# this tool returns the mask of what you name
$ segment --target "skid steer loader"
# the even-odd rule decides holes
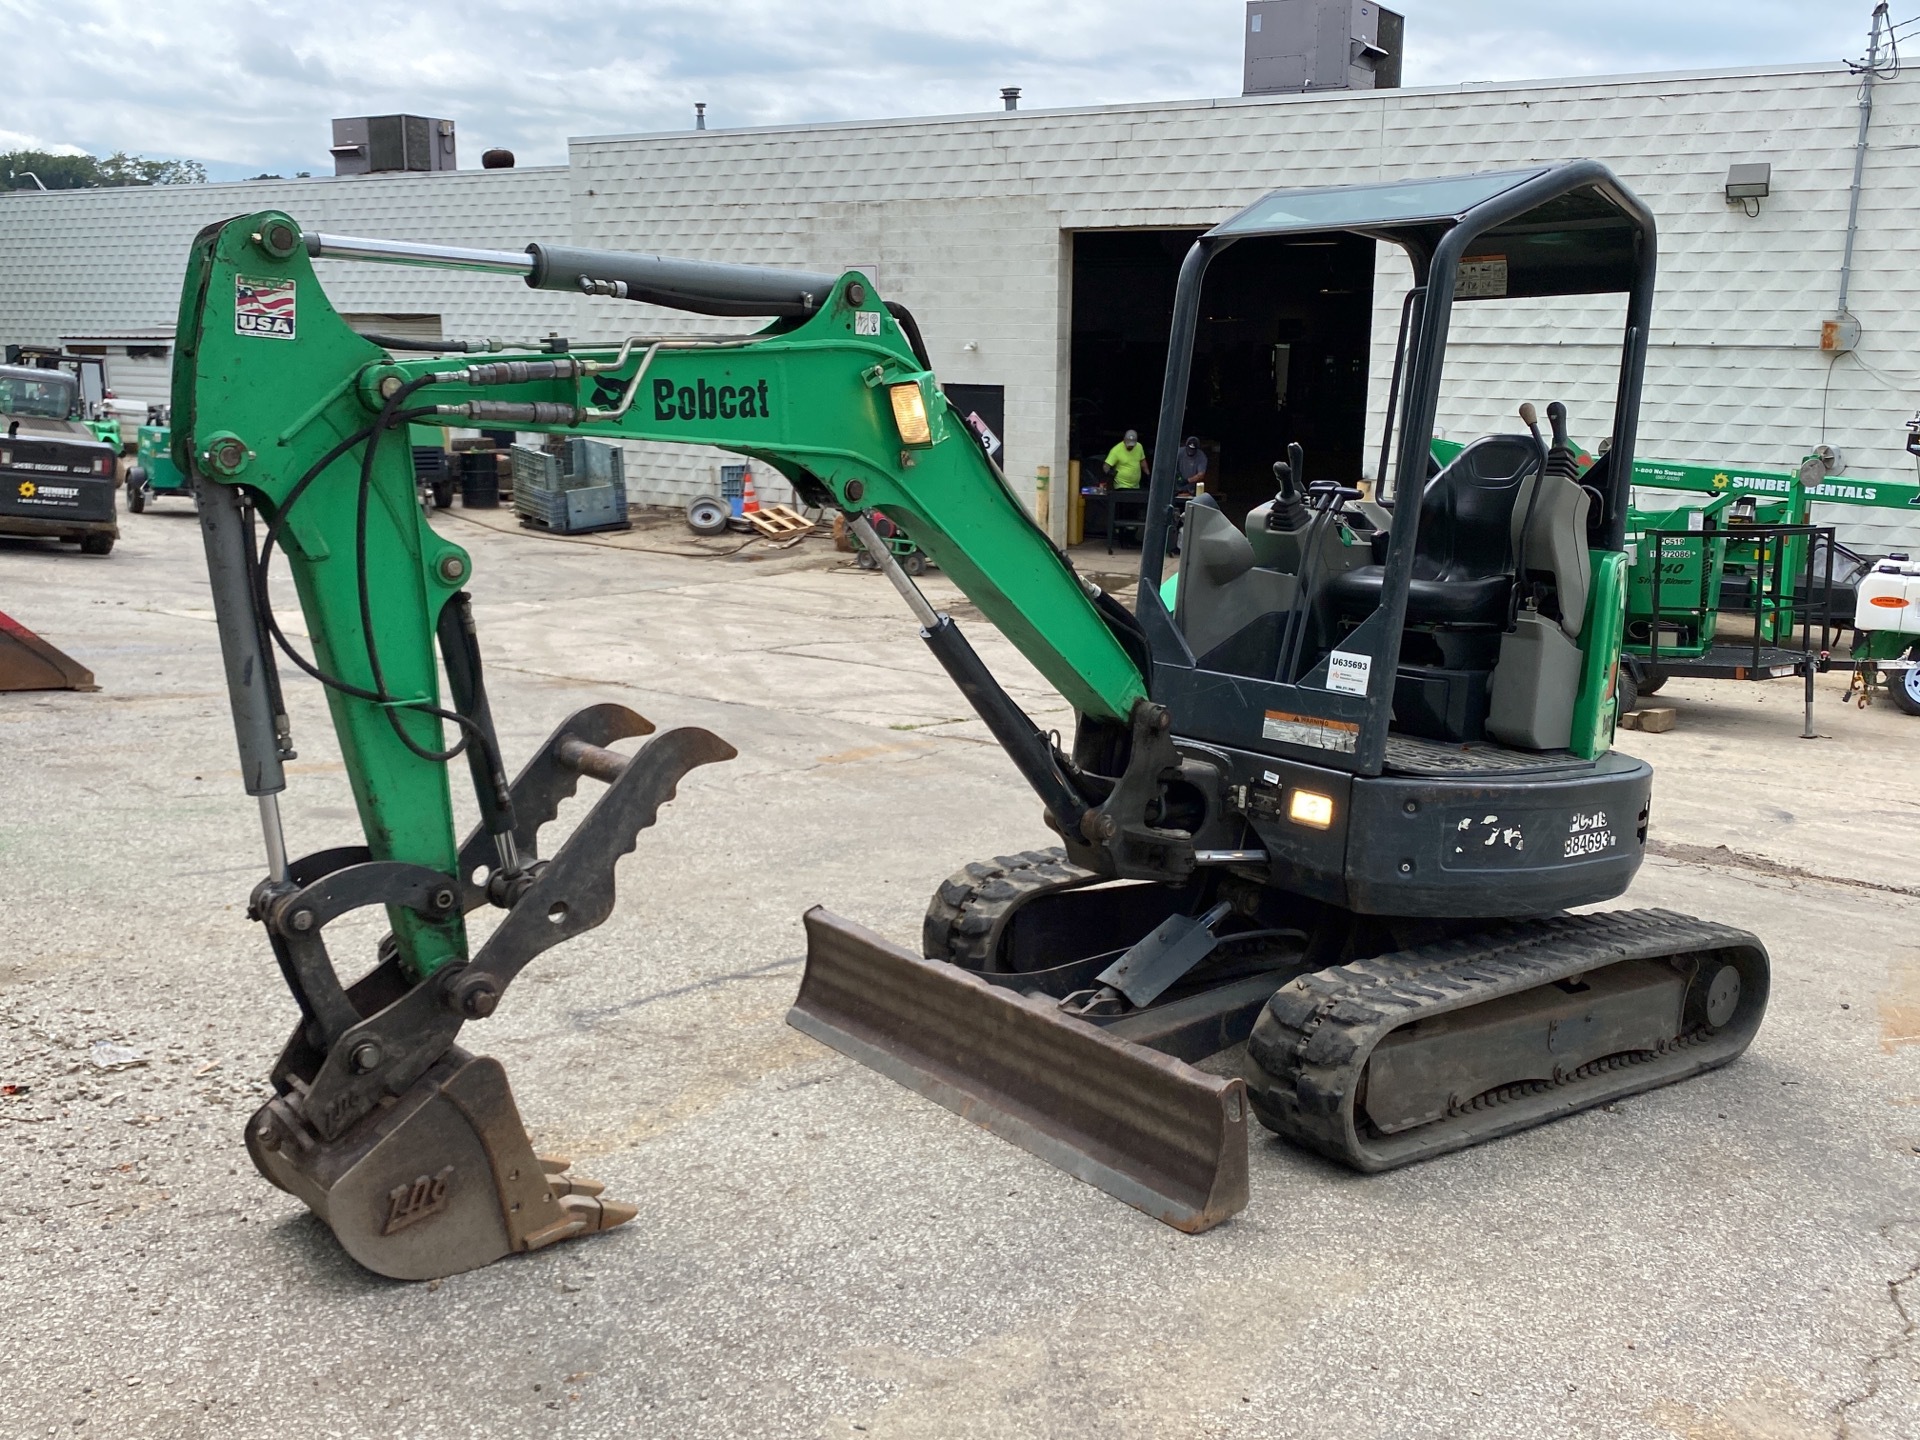
[[[212,226],[196,241],[183,296],[174,388],[174,457],[196,486],[247,789],[260,803],[269,867],[252,900],[301,1012],[247,1143],[261,1173],[306,1200],[364,1265],[395,1276],[444,1275],[630,1216],[532,1151],[499,1067],[454,1043],[466,1021],[486,1019],[525,963],[611,913],[613,865],[690,769],[733,753],[706,731],[673,731],[628,760],[606,747],[651,725],[615,706],[569,719],[509,785],[490,718],[468,600],[471,557],[427,528],[412,501],[406,425],[471,426],[720,446],[776,468],[809,504],[836,507],[921,624],[923,638],[1039,797],[1061,847],[973,864],[935,891],[918,956],[820,908],[805,916],[809,956],[791,1023],[1174,1226],[1200,1231],[1247,1203],[1247,1118],[1366,1171],[1405,1164],[1728,1062],[1755,1034],[1767,999],[1767,955],[1749,933],[1664,912],[1564,913],[1621,894],[1645,852],[1650,768],[1610,750],[1624,565],[1621,542],[1655,267],[1651,215],[1602,165],[1576,162],[1494,174],[1273,194],[1199,239],[1182,268],[1159,430],[1179,434],[1202,289],[1211,259],[1242,241],[1352,231],[1403,247],[1413,264],[1389,421],[1393,485],[1377,503],[1335,479],[1309,482],[1297,447],[1275,468],[1276,494],[1236,526],[1206,498],[1188,505],[1182,573],[1163,599],[1161,566],[1174,482],[1167,446],[1152,478],[1139,600],[1131,612],[1083,578],[1039,529],[940,392],[913,318],[856,272],[835,276],[533,244],[518,253],[319,234],[271,211]],[[1559,404],[1521,433],[1484,436],[1431,479],[1426,465],[1461,260],[1492,253],[1507,295],[1624,294],[1626,314],[1608,460],[1579,476]],[[315,280],[316,257],[488,271],[540,288],[771,322],[733,338],[643,336],[583,351],[475,340],[404,358],[346,327]],[[274,650],[325,685],[367,842],[289,860],[276,807],[291,743]],[[906,531],[1079,712],[1067,747],[1025,717],[863,517],[875,510]],[[343,984],[323,942],[332,919],[377,904],[393,924],[370,973]],[[549,861],[538,858],[539,831],[584,774],[611,786]],[[276,549],[292,568],[314,653],[301,655],[274,618],[266,576]],[[483,822],[463,843],[452,832],[447,765],[464,752]],[[1187,1063],[1244,1042],[1247,1078],[1209,1074]],[[462,917],[483,904],[508,913],[471,955]]]

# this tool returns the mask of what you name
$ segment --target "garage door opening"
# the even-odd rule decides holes
[[[1097,480],[1106,451],[1131,427],[1151,449],[1196,435],[1210,456],[1208,489],[1235,521],[1275,492],[1271,467],[1294,441],[1305,449],[1307,478],[1352,482],[1362,474],[1375,243],[1362,237],[1260,238],[1241,241],[1216,257],[1208,271],[1182,433],[1161,437],[1156,429],[1178,269],[1197,231],[1076,232],[1074,236],[1069,453],[1082,462],[1083,484]]]

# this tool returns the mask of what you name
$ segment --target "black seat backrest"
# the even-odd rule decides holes
[[[1417,578],[1442,580],[1491,578],[1512,573],[1512,525],[1514,509],[1530,489],[1526,482],[1538,469],[1539,451],[1530,436],[1494,435],[1475,440],[1425,486],[1421,502],[1414,571]]]

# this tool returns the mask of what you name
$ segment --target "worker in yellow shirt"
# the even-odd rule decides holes
[[[1148,454],[1140,444],[1137,430],[1128,429],[1122,440],[1109,451],[1103,463],[1105,472],[1115,490],[1136,490],[1141,487],[1143,474],[1149,462]]]

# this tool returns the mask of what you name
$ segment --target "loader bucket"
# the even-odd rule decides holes
[[[0,692],[36,690],[68,689],[91,692],[99,689],[91,672],[12,617],[0,611]]]
[[[1207,1074],[1166,1055],[1113,1037],[1091,1024],[1059,1012],[1056,1002],[998,987],[950,963],[925,960],[817,906],[803,917],[809,945],[800,992],[788,1016],[789,1024],[1094,1186],[1180,1230],[1195,1234],[1220,1223],[1244,1207],[1249,1197],[1245,1082]]]
[[[323,1140],[282,1097],[269,1102],[249,1121],[248,1152],[264,1177],[304,1202],[330,1227],[351,1258],[378,1274],[401,1280],[437,1279],[483,1266],[505,1256],[622,1224],[637,1213],[634,1207],[599,1199],[600,1184],[566,1175],[567,1160],[537,1157],[525,1132],[499,1061],[452,1048],[391,1106],[378,1109],[334,1140]]]

